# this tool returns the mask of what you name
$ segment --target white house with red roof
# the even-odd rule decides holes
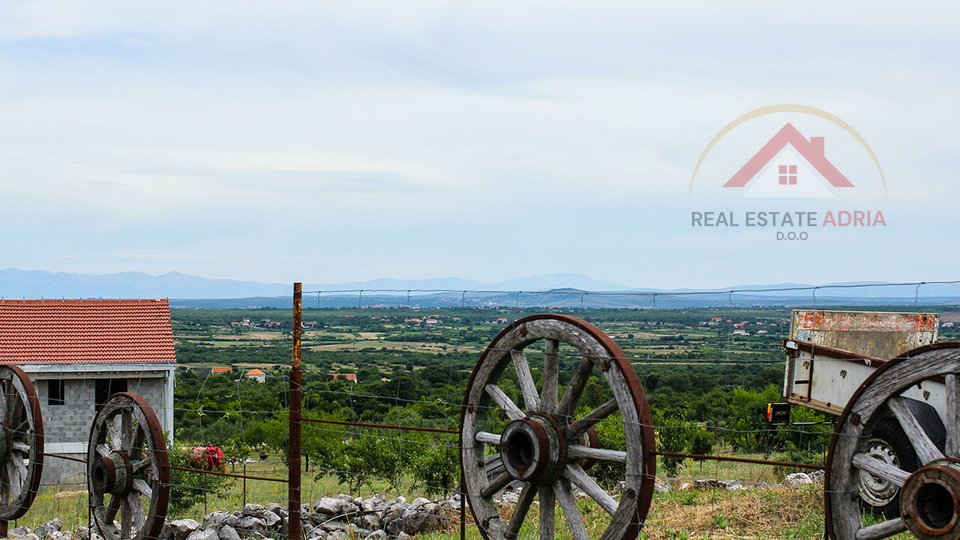
[[[28,374],[36,389],[43,417],[46,452],[85,457],[89,432],[97,410],[114,392],[129,391],[141,394],[154,409],[166,434],[173,434],[173,408],[175,356],[169,304],[164,300],[0,300],[0,364],[16,364]],[[48,457],[44,462],[43,482],[57,482],[82,472],[81,464]]]

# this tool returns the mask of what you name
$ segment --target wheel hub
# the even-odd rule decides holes
[[[92,485],[94,492],[100,495],[108,493],[115,495],[122,495],[128,493],[132,487],[133,477],[133,470],[129,459],[123,451],[113,451],[107,457],[99,456],[95,459],[91,468]]]
[[[873,507],[883,507],[892,501],[898,492],[898,487],[894,484],[864,471],[859,471],[859,485],[861,498]],[[886,441],[879,439],[870,439],[866,454],[885,463],[899,468],[899,460],[896,454]]]
[[[903,487],[900,504],[902,517],[909,530],[919,538],[945,540],[960,539],[960,465],[951,461],[938,461],[916,471],[909,476]]]
[[[533,415],[533,416],[511,422],[504,431],[501,439],[500,452],[503,464],[507,472],[516,480],[532,482],[540,484],[551,483],[561,469],[566,457],[566,444],[558,432],[555,421],[545,416]]]

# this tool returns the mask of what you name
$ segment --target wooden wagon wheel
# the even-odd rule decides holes
[[[839,540],[853,539],[865,540],[889,537],[908,530],[920,539],[960,539],[960,372],[960,342],[936,344],[912,351],[880,367],[856,391],[839,419],[829,452],[825,485],[826,535]],[[858,502],[859,492],[872,483],[889,485],[900,489],[899,516],[890,516],[878,523],[865,526]],[[874,451],[875,442],[874,431],[893,421],[905,434],[919,467],[914,471],[913,463],[900,463]],[[924,429],[926,411],[943,423],[946,441],[938,441],[930,428]]]
[[[91,513],[98,528],[107,540],[155,539],[159,537],[165,520],[169,498],[169,465],[165,440],[160,423],[150,405],[137,393],[115,393],[102,407],[95,419],[91,430],[88,449],[88,484]]]
[[[516,538],[536,497],[539,501],[539,538],[554,539],[557,504],[562,511],[570,534],[575,540],[586,540],[588,535],[579,506],[601,517],[602,539],[635,539],[650,507],[655,477],[654,435],[650,413],[639,377],[620,348],[600,330],[579,318],[556,315],[536,315],[516,321],[496,337],[482,355],[473,372],[465,396],[460,429],[462,481],[478,528],[485,539]],[[609,494],[588,471],[591,461],[601,461],[615,469],[623,489],[619,500]],[[624,449],[597,449],[589,429],[607,418],[625,442]],[[521,483],[521,494],[509,521],[500,516],[494,497],[510,483]],[[578,404],[590,382],[591,391],[607,401],[578,416]],[[561,377],[564,361],[572,357],[572,375]],[[542,369],[541,385],[537,386],[531,366]],[[577,490],[586,495],[578,504]]]
[[[37,493],[42,474],[43,454],[44,450],[42,417],[35,389],[28,377],[20,368],[12,365],[0,366],[0,452],[0,520],[7,521],[21,517],[28,511]]]

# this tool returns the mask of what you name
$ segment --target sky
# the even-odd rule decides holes
[[[372,2],[122,1],[55,2],[4,0],[0,6],[0,267],[88,273],[175,271],[209,277],[280,282],[332,283],[381,278],[462,277],[488,283],[540,273],[578,273],[635,287],[712,288],[748,283],[951,280],[959,277],[960,250],[956,249],[960,107],[958,4],[857,3],[557,1]],[[826,152],[858,187],[825,199],[750,199],[720,186],[786,122],[826,139]],[[885,226],[807,229],[807,240],[776,240],[776,234],[801,229],[692,227],[692,212],[733,212],[741,219],[747,210],[882,211]],[[827,112],[855,130],[866,146],[832,122],[808,114],[774,113],[735,128],[707,154],[693,184],[693,173],[710,140],[739,116],[776,104],[798,104]]]

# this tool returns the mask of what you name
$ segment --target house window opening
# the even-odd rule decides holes
[[[797,165],[779,165],[779,185],[797,185]]]
[[[47,381],[48,401],[48,405],[54,406],[55,405],[65,405],[65,391],[64,393],[65,384],[64,380],[60,379]]]
[[[109,397],[115,393],[127,391],[127,379],[97,379],[95,385],[95,399],[96,409],[98,410],[108,401]]]

